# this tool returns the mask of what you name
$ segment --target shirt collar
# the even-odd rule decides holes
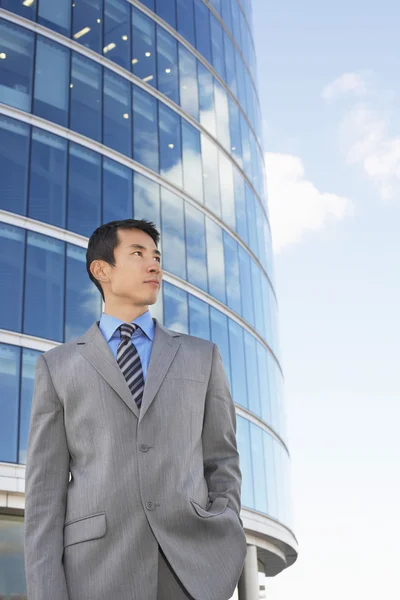
[[[102,313],[99,325],[101,331],[107,342],[115,335],[119,337],[119,333],[117,333],[117,328],[125,322],[106,313]],[[135,319],[130,323],[138,325],[145,335],[153,342],[154,336],[154,323],[149,310],[147,311]]]

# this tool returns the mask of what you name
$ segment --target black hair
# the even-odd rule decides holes
[[[130,229],[140,229],[150,236],[158,247],[160,234],[153,222],[142,219],[138,220],[134,219],[124,219],[126,220],[112,221],[101,225],[93,232],[89,240],[86,255],[86,268],[90,279],[96,286],[100,292],[104,301],[105,297],[101,286],[97,279],[93,276],[90,270],[91,263],[95,260],[104,260],[113,267],[116,263],[113,250],[118,246],[119,242],[117,231],[121,229],[125,230]]]

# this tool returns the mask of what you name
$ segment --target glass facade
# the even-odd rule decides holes
[[[264,175],[260,109],[256,85],[256,62],[251,30],[251,0],[79,0],[0,0],[0,463],[24,465],[36,360],[44,343],[64,343],[81,335],[102,314],[101,296],[86,275],[85,245],[94,228],[113,219],[148,218],[160,228],[165,277],[158,316],[167,327],[213,341],[220,348],[237,411],[237,436],[243,476],[242,506],[291,527],[288,497],[289,467],[277,330],[277,304],[274,289],[272,248]],[[22,517],[0,514],[0,572],[7,572],[7,578],[0,578],[0,597],[24,592],[21,540]],[[4,554],[4,540],[13,539],[16,555]]]

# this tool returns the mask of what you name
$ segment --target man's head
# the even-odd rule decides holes
[[[160,234],[153,223],[145,220],[128,219],[120,221],[113,221],[102,225],[95,230],[89,240],[86,256],[86,266],[89,277],[100,291],[106,304],[114,308],[131,306],[136,307],[146,307],[156,302],[162,279],[161,254],[157,248],[159,242]],[[158,281],[159,285],[149,283],[150,279]]]

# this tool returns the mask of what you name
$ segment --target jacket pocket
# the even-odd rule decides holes
[[[65,524],[64,529],[64,548],[73,544],[96,539],[101,538],[105,535],[107,527],[106,520],[106,516],[104,512],[91,515],[74,520]]]
[[[229,499],[226,497],[217,497],[212,503],[208,510],[206,510],[197,503],[197,502],[190,498],[190,501],[193,507],[199,516],[206,518],[210,518],[223,513],[226,509],[228,504]]]

